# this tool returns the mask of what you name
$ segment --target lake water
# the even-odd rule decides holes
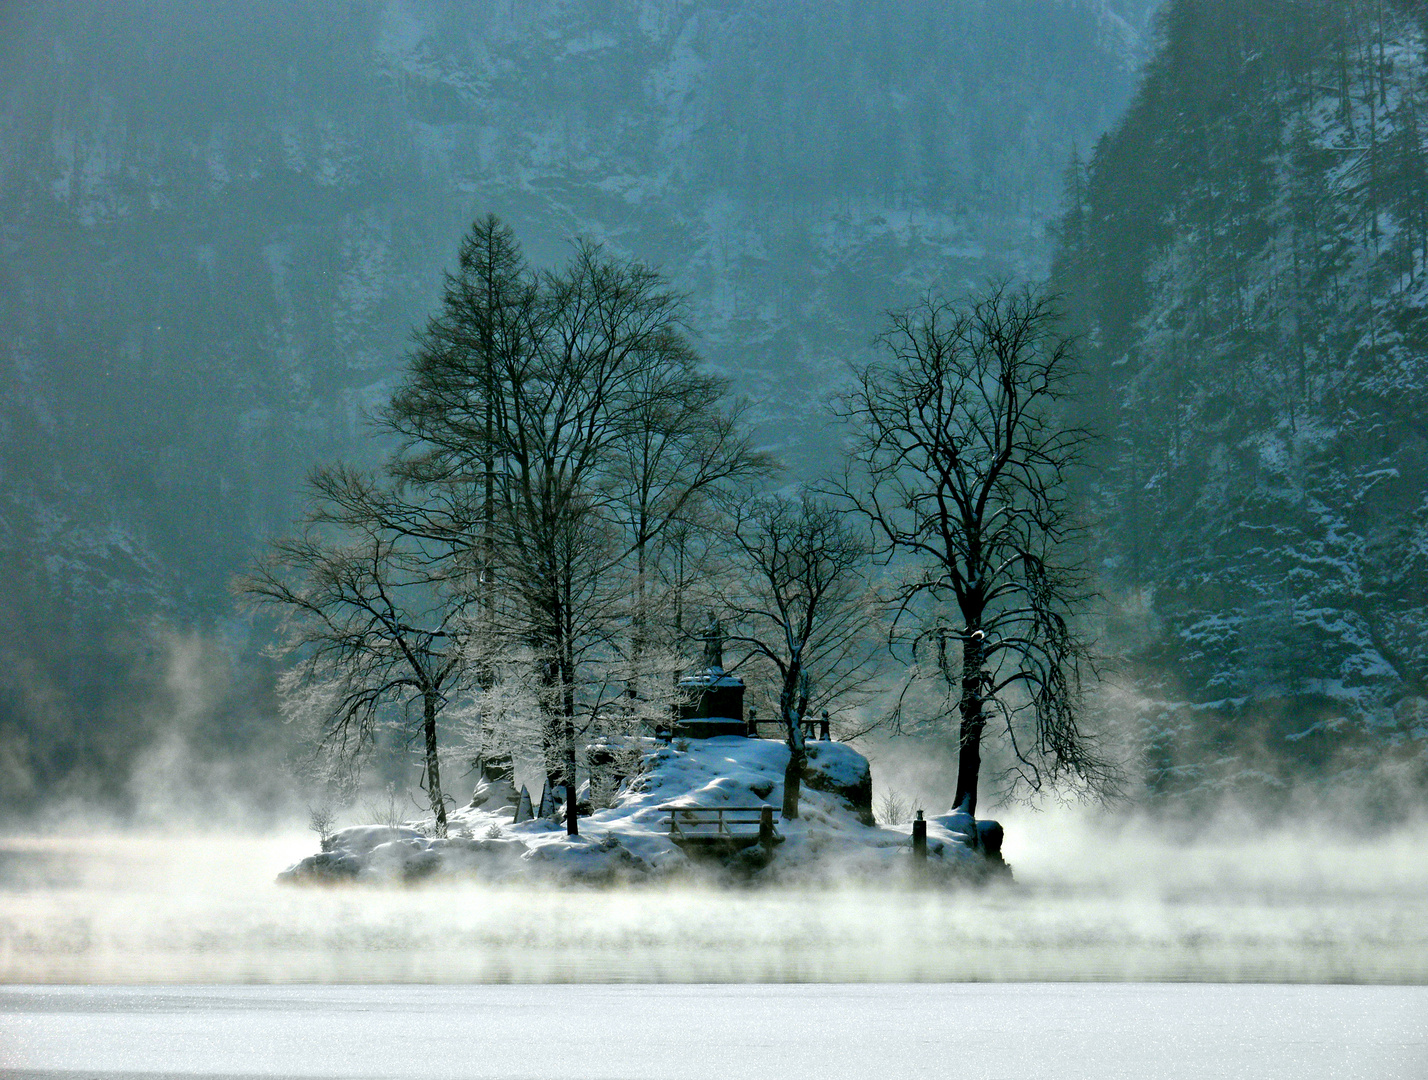
[[[1162,984],[1023,984],[659,985],[239,987],[0,987],[0,1065],[7,1077],[323,1077],[727,1080],[746,1077],[824,1080],[882,1077],[972,1080],[1050,1075],[1062,1080],[1169,1080],[1199,1078],[1418,1080],[1428,1075],[1428,991],[1421,987]]]

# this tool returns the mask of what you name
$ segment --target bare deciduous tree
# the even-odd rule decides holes
[[[691,353],[689,370],[673,381],[662,364],[645,369],[627,415],[628,433],[615,444],[610,471],[611,490],[616,496],[611,509],[628,541],[629,617],[624,647],[629,705],[637,710],[652,688],[644,686],[648,652],[680,640],[684,598],[678,586],[671,588],[671,575],[677,581],[683,566],[660,567],[662,562],[688,563],[691,529],[709,526],[732,480],[770,472],[768,456],[751,451],[745,432],[747,405],[727,402],[727,381],[695,371]]]
[[[649,579],[648,560],[656,542],[712,490],[734,479],[767,470],[763,458],[750,449],[737,416],[722,403],[726,382],[701,373],[679,326],[685,305],[650,268],[606,258],[598,247],[581,243],[564,271],[536,273],[525,267],[510,230],[488,218],[467,239],[459,272],[450,277],[441,313],[434,318],[384,419],[404,442],[394,470],[410,486],[442,508],[443,523],[430,536],[471,552],[466,562],[495,583],[487,632],[533,651],[541,668],[548,782],[566,786],[567,830],[577,832],[575,774],[579,718],[599,715],[603,701],[581,699],[587,689],[609,687],[627,695],[647,644],[643,595]],[[582,672],[597,659],[624,665],[628,679],[584,678]]]
[[[392,515],[401,505],[369,479],[341,468],[317,472],[311,480],[314,501],[303,536],[274,542],[267,557],[235,586],[255,602],[274,605],[281,611],[280,651],[299,660],[284,680],[291,692],[306,688],[322,712],[319,746],[343,763],[357,762],[373,747],[382,717],[394,711],[408,718],[413,705],[419,707],[420,719],[404,721],[410,733],[423,741],[424,785],[439,835],[446,836],[446,810],[440,776],[437,721],[448,694],[463,672],[456,611],[443,589],[441,561]]]
[[[1088,653],[1073,624],[1073,613],[1086,597],[1083,575],[1066,554],[1075,532],[1063,485],[1084,441],[1083,432],[1062,426],[1056,410],[1073,369],[1069,345],[1057,332],[1052,304],[1028,290],[998,287],[960,306],[930,296],[909,310],[893,314],[878,342],[888,355],[856,372],[856,385],[836,408],[853,432],[849,470],[835,491],[870,523],[882,556],[901,572],[894,598],[894,632],[918,661],[933,658],[949,690],[959,683],[959,763],[954,804],[975,814],[984,734],[992,711],[1010,743],[1013,781],[1033,789],[1070,780],[1103,790],[1114,782],[1114,770],[1100,757],[1082,723],[1082,674]],[[960,644],[960,672],[947,647]]]
[[[811,709],[863,690],[873,673],[878,614],[867,593],[865,569],[870,552],[864,534],[847,526],[837,508],[806,493],[795,499],[775,495],[755,500],[739,510],[732,533],[739,556],[735,582],[725,600],[733,626],[727,640],[747,647],[753,656],[772,666],[778,674],[779,710],[791,754],[785,777],[782,817],[798,818],[801,776],[806,759],[803,724]]]

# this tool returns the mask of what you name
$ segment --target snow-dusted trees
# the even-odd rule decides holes
[[[446,810],[440,775],[437,720],[463,669],[458,610],[445,582],[445,567],[428,542],[415,538],[410,510],[372,480],[341,468],[321,471],[311,479],[312,507],[301,536],[274,542],[267,557],[236,586],[254,601],[275,606],[282,613],[279,651],[297,661],[283,678],[284,697],[294,711],[315,712],[319,725],[318,750],[344,771],[359,768],[385,717],[396,711],[409,737],[421,739],[425,787],[438,835],[446,835]]]
[[[406,377],[380,419],[400,441],[382,485],[339,468],[317,475],[307,535],[284,543],[240,587],[286,610],[288,649],[302,658],[289,682],[332,690],[323,742],[351,749],[367,747],[383,710],[420,698],[424,717],[426,781],[439,829],[443,828],[436,720],[454,685],[469,691],[482,736],[466,748],[480,752],[493,722],[529,730],[522,712],[535,696],[539,748],[549,785],[565,787],[567,827],[575,833],[578,736],[593,726],[635,722],[653,709],[667,714],[673,682],[669,659],[677,645],[662,624],[669,610],[678,624],[681,604],[663,602],[690,583],[691,524],[715,505],[727,484],[767,473],[769,461],[749,448],[740,408],[726,401],[726,382],[703,373],[679,326],[684,304],[653,271],[582,243],[561,271],[535,271],[526,264],[511,230],[491,216],[477,223],[462,244],[457,269],[447,275],[441,307],[421,334]]]
[[[1069,187],[1052,282],[1075,321],[1088,374],[1078,405],[1088,423],[1107,435],[1093,451],[1095,517],[1109,524],[1095,540],[1102,589],[1137,613],[1109,643],[1138,673],[1136,718],[1150,749],[1144,783],[1156,797],[1211,800],[1234,788],[1258,801],[1287,799],[1301,781],[1392,767],[1417,756],[1415,785],[1428,776],[1428,559],[1423,359],[1428,349],[1428,22],[1422,0],[1171,0],[1161,8],[1160,46],[1125,117]],[[1359,776],[1348,788],[1383,790]]]
[[[727,640],[747,647],[755,658],[773,667],[777,674],[779,710],[791,754],[785,777],[782,816],[797,819],[805,753],[803,724],[811,709],[863,688],[872,674],[880,618],[868,592],[866,569],[870,552],[865,533],[850,526],[838,508],[806,493],[795,499],[775,495],[752,501],[737,511],[733,534],[737,555],[734,579],[724,600],[733,622]]]
[[[838,493],[870,523],[882,555],[901,572],[895,595],[895,626],[917,660],[934,660],[949,689],[959,681],[959,766],[954,803],[975,813],[984,734],[991,712],[1009,741],[1013,780],[1035,789],[1064,779],[1102,785],[1109,775],[1081,724],[1081,678],[1084,650],[1071,619],[1082,594],[1082,579],[1065,554],[1073,528],[1064,497],[1065,475],[1074,463],[1083,436],[1059,423],[1056,406],[1071,372],[1068,344],[1056,334],[1053,308],[1032,292],[997,288],[960,306],[931,297],[893,316],[880,341],[887,357],[858,370],[855,387],[841,399],[839,413],[852,429],[851,464]],[[960,645],[960,664],[948,651]]]
[[[434,537],[455,547],[472,595],[482,596],[484,646],[528,648],[538,666],[546,728],[544,752],[549,782],[565,784],[568,830],[577,832],[575,777],[578,734],[583,725],[614,706],[613,698],[638,696],[640,666],[650,647],[651,564],[665,538],[725,483],[766,470],[766,461],[751,450],[722,380],[702,373],[679,327],[684,304],[650,268],[609,258],[598,247],[579,243],[568,266],[555,272],[527,268],[511,231],[490,217],[476,226],[463,245],[460,263],[384,419],[403,441],[393,467],[409,488],[440,509],[442,522]]]

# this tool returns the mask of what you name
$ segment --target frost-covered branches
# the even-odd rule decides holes
[[[868,591],[865,572],[869,554],[866,536],[848,525],[838,509],[806,492],[795,499],[773,495],[750,502],[737,511],[733,529],[737,577],[723,600],[734,625],[728,641],[746,646],[752,657],[771,665],[778,673],[780,717],[784,724],[791,753],[784,789],[783,817],[798,817],[799,783],[804,755],[803,724],[812,709],[861,692],[873,676],[879,614]]]
[[[449,276],[443,305],[423,336],[406,379],[383,417],[403,442],[392,469],[421,498],[440,508],[443,522],[436,538],[450,544],[495,652],[517,647],[533,650],[541,678],[548,780],[566,785],[568,829],[575,832],[575,753],[580,725],[614,707],[617,698],[640,699],[647,656],[659,652],[651,621],[660,576],[655,565],[677,530],[731,482],[768,472],[768,461],[749,447],[740,409],[725,402],[726,382],[698,371],[697,358],[681,332],[684,302],[648,267],[607,258],[598,246],[581,243],[562,270],[534,271],[525,264],[511,230],[489,217],[476,225],[463,247],[459,271]]]
[[[369,479],[341,469],[319,472],[311,480],[314,502],[302,536],[274,542],[266,559],[236,585],[239,591],[259,603],[275,605],[282,615],[279,651],[298,661],[282,681],[287,699],[320,712],[318,746],[342,767],[355,769],[373,745],[383,717],[399,710],[404,728],[422,738],[426,788],[439,835],[444,835],[446,819],[438,756],[437,717],[463,671],[458,610],[445,586],[444,569],[435,542],[415,536],[410,508]],[[410,720],[412,707],[420,708],[420,719]]]

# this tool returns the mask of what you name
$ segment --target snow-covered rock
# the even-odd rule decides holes
[[[323,851],[303,859],[280,873],[277,878],[278,882],[312,884],[354,880],[364,867],[364,859],[347,851]]]
[[[853,879],[903,885],[914,876],[907,826],[876,826],[871,817],[871,771],[867,759],[846,743],[809,742],[797,820],[779,819],[789,750],[782,742],[731,736],[700,740],[646,741],[643,770],[624,784],[610,807],[580,818],[580,836],[568,836],[563,825],[547,817],[515,822],[511,807],[471,806],[451,813],[448,838],[433,839],[418,827],[356,826],[333,833],[326,850],[301,861],[279,875],[282,881],[322,883],[349,880],[406,884],[435,876],[461,876],[487,882],[536,881],[606,885],[655,880],[681,873],[718,878],[735,877],[769,882],[834,884]],[[931,882],[979,882],[1005,868],[998,859],[983,858],[978,831],[994,825],[1000,849],[1000,826],[955,813],[928,821],[928,859],[921,878]],[[732,827],[750,842],[703,853],[683,849],[670,838],[668,807],[753,808],[774,807],[777,837],[772,849],[758,845],[755,825]]]
[[[867,759],[844,743],[821,741],[807,743],[806,760],[801,779],[808,788],[844,798],[864,825],[873,826],[871,770]]]
[[[339,830],[333,834],[327,846],[332,851],[345,852],[356,855],[364,855],[383,845],[398,841],[421,840],[424,834],[420,830],[407,826],[364,825],[351,827]]]
[[[475,786],[470,808],[483,808],[497,813],[508,806],[512,814],[520,798],[512,782],[503,776],[492,779],[483,777]]]

